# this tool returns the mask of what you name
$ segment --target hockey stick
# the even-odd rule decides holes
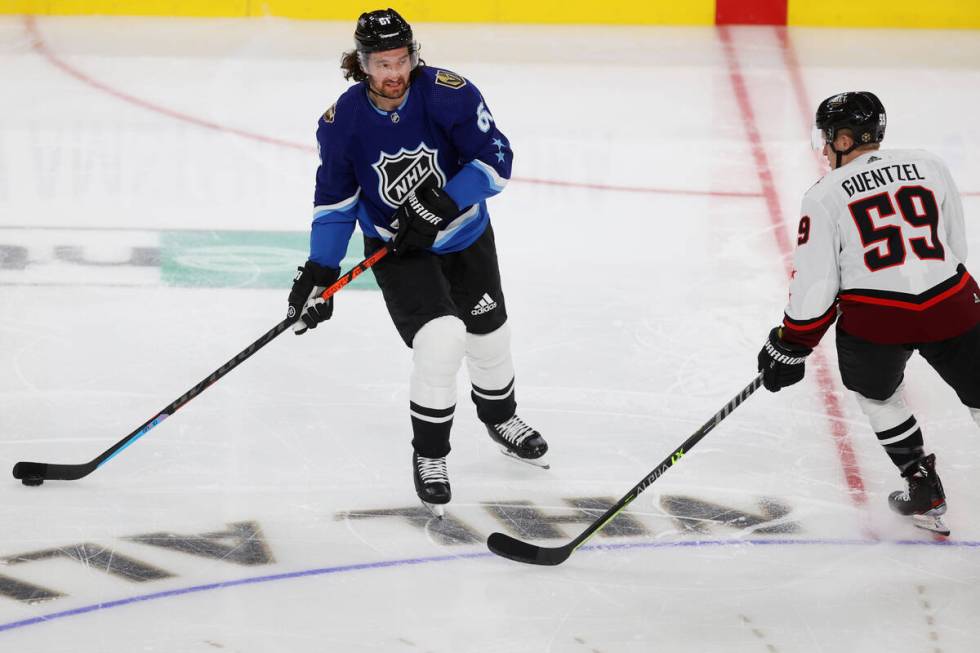
[[[761,372],[756,378],[663,461],[614,505],[588,527],[575,539],[563,546],[557,547],[540,547],[514,538],[503,533],[495,532],[490,535],[487,542],[488,548],[495,554],[518,562],[541,565],[558,565],[565,561],[573,552],[604,527],[646,489],[687,453],[762,384]]]
[[[54,464],[31,462],[17,462],[13,469],[13,476],[26,485],[40,485],[45,480],[76,480],[86,476],[113,458],[166,419],[290,327],[299,318],[289,317],[282,321],[157,414],[90,462],[78,464]],[[390,246],[385,246],[357,264],[322,292],[321,297],[328,299],[390,252]]]

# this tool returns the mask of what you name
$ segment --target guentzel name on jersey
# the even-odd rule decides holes
[[[908,181],[925,180],[915,163],[889,165],[864,171],[847,179],[840,185],[850,198],[857,193],[866,192],[888,184],[893,184],[900,181]]]

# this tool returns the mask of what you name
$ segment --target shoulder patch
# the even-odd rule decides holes
[[[326,110],[322,117],[323,121],[327,123],[333,123],[335,118],[336,108],[336,104],[333,104]]]
[[[436,84],[454,89],[458,89],[466,85],[466,80],[460,76],[450,72],[442,70],[438,70],[435,79]]]

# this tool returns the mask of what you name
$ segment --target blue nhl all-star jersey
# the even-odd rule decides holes
[[[444,254],[465,249],[483,233],[490,219],[485,200],[501,191],[510,177],[513,155],[507,138],[498,130],[486,102],[472,82],[452,72],[422,65],[417,71],[399,108],[389,112],[378,109],[369,99],[365,81],[352,86],[320,117],[317,133],[320,160],[316,180],[310,259],[324,266],[337,268],[346,251],[356,221],[365,235],[387,241],[394,238],[393,215],[412,190],[428,185],[443,187],[463,212],[439,233],[430,251]]]

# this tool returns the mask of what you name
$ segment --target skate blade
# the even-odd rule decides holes
[[[439,519],[443,519],[445,512],[445,504],[435,504],[422,501],[421,502],[423,505],[430,513],[434,517]]]
[[[913,524],[918,528],[936,533],[945,536],[950,536],[950,530],[944,521],[941,515],[921,514],[923,515],[912,515]]]
[[[546,462],[545,462],[543,457],[534,459],[523,458],[503,447],[500,447],[500,451],[506,456],[523,463],[543,469],[550,469],[550,465]]]

